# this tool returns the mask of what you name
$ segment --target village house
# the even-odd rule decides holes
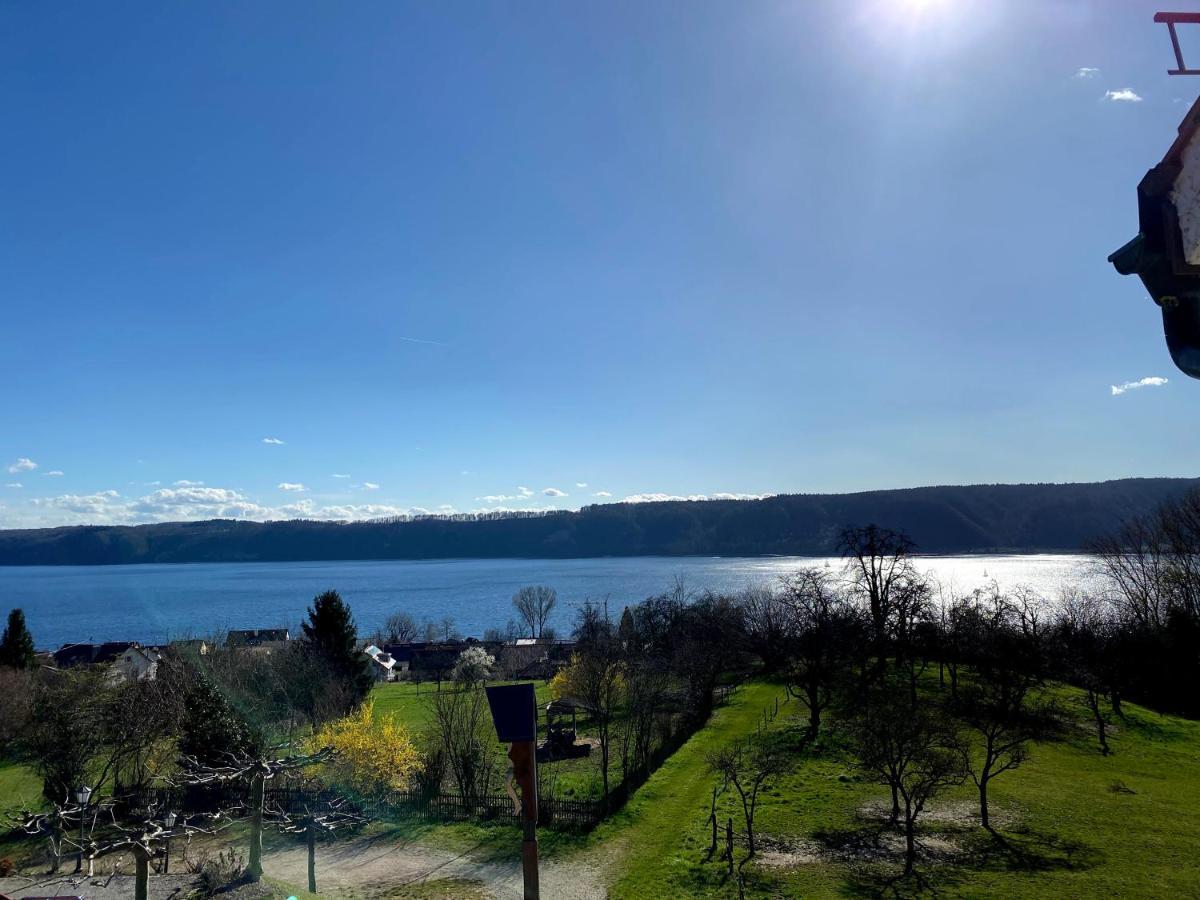
[[[53,663],[56,668],[64,669],[79,666],[110,666],[114,679],[125,681],[155,680],[162,654],[155,648],[143,646],[136,642],[68,643],[52,654]]]
[[[396,660],[388,653],[382,650],[373,643],[364,648],[364,651],[371,661],[370,669],[373,677],[377,682],[389,682],[395,680],[395,674]]]

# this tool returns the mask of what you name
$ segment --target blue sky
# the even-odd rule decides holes
[[[1104,257],[1136,232],[1135,182],[1164,152],[1200,80],[1167,77],[1171,46],[1151,3],[1070,0],[595,3],[212,2],[0,3],[0,343],[6,376],[0,421],[0,527],[235,516],[369,516],[413,510],[568,507],[634,496],[826,492],[943,483],[1088,480],[1135,475],[1197,475],[1196,385],[1172,370],[1156,309],[1135,279],[1117,277]],[[1116,393],[1111,388],[1146,378],[1169,379]]]

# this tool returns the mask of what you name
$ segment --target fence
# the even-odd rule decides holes
[[[429,794],[416,789],[395,794],[384,800],[359,799],[354,805],[356,810],[373,818],[413,817],[424,820],[444,820],[519,821],[519,815],[507,793],[472,796],[443,792]],[[599,800],[567,800],[539,796],[539,824],[566,830],[588,830],[600,823],[608,813],[619,809],[665,760],[692,736],[693,728],[672,729],[651,753],[644,767],[630,772],[610,790],[607,807]],[[126,811],[135,815],[151,809],[202,812],[249,804],[249,787],[244,781],[227,783],[144,790],[122,794],[120,801]],[[266,786],[265,800],[268,807],[295,813],[308,809],[315,812],[326,810],[335,794],[276,782]],[[718,686],[713,693],[714,706],[726,702],[738,683]]]
[[[440,820],[519,821],[519,816],[508,794],[494,794],[471,797],[450,793],[425,794],[419,791],[408,791],[392,795],[385,799],[357,799],[350,805],[354,810],[373,818],[412,817],[424,820]],[[122,813],[134,817],[148,814],[153,809],[159,814],[168,809],[196,813],[248,806],[250,792],[244,783],[225,784],[153,789],[124,793],[118,798]],[[539,798],[539,823],[550,827],[581,830],[591,829],[603,819],[602,804],[596,801],[563,800],[552,798]],[[337,794],[301,787],[271,785],[266,788],[264,800],[268,809],[278,809],[291,813],[328,811]]]

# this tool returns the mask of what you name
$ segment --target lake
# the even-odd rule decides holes
[[[607,599],[615,615],[629,604],[670,589],[679,576],[691,590],[728,591],[766,582],[807,565],[841,572],[841,559],[763,558],[634,557],[628,558],[537,560],[532,559],[178,564],[111,566],[0,567],[0,616],[13,606],[22,606],[38,647],[50,649],[75,641],[132,640],[155,644],[176,636],[202,636],[229,628],[296,627],[313,596],[329,588],[338,590],[351,606],[361,633],[373,631],[392,611],[407,610],[418,622],[452,616],[461,633],[479,636],[488,627],[502,628],[512,615],[511,595],[524,584],[548,584],[557,590],[560,604],[549,623],[564,633],[570,629],[577,608],[586,599]],[[1064,585],[1091,582],[1090,560],[1080,555],[1035,555],[919,557],[918,567],[956,590],[968,590],[994,580],[1007,587],[1026,585],[1052,599]]]

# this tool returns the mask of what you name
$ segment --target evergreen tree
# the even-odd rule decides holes
[[[28,669],[34,667],[35,657],[33,639],[26,625],[23,611],[19,607],[9,613],[6,627],[0,640],[0,666],[6,666],[18,669]]]
[[[330,590],[317,596],[308,612],[308,621],[302,624],[304,639],[310,649],[324,659],[338,678],[343,680],[350,693],[351,707],[369,695],[373,680],[367,666],[367,657],[359,651],[356,627],[349,608],[336,591]]]
[[[227,756],[255,756],[262,752],[265,741],[223,695],[216,685],[203,673],[187,670],[188,679],[184,701],[184,711],[179,746],[181,754],[196,757],[201,763],[214,765],[226,760]]]

